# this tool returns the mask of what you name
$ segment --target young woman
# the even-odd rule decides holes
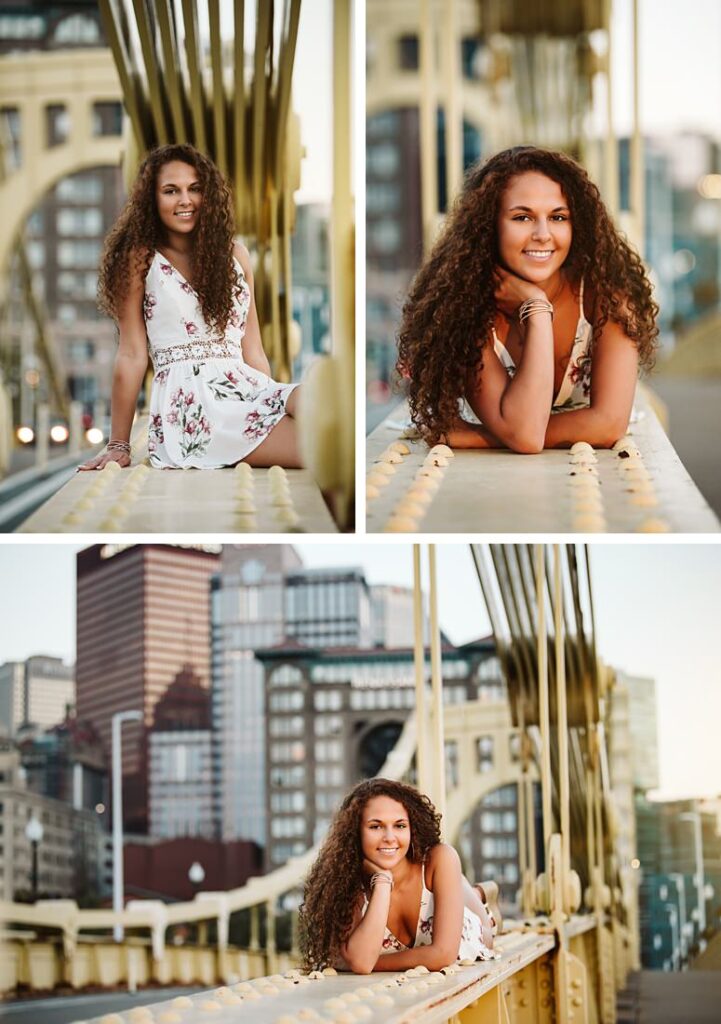
[[[460,959],[489,959],[497,955],[492,952],[494,921],[479,892],[463,876],[457,851],[440,841],[439,816],[429,799],[412,787],[398,782],[375,778],[359,784],[343,801],[306,883],[301,923],[304,958],[308,969],[335,965],[363,975],[375,970],[398,971],[424,964],[431,972]]]
[[[441,439],[458,448],[506,447],[524,454],[586,441],[598,447],[609,447],[627,431],[639,367],[651,367],[657,334],[655,305],[641,260],[613,225],[596,188],[580,165],[565,155],[531,147],[518,147],[500,153],[470,172],[441,237],[413,282],[405,307],[399,338],[399,372],[409,379],[409,400],[413,422],[431,444]]]
[[[143,163],[126,205],[106,241],[99,276],[100,307],[118,322],[119,340],[112,385],[111,438],[103,452],[79,468],[102,469],[109,461],[130,464],[129,438],[138,395],[151,356],[154,372],[150,404],[148,452],[151,465],[157,468],[217,468],[245,461],[255,466],[301,466],[295,423],[299,395],[297,385],[274,382],[263,348],[253,294],[253,277],[247,249],[235,242],[231,192],[213,162],[189,145],[167,145],[152,151]]]

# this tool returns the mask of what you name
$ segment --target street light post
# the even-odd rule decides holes
[[[122,912],[124,905],[123,837],[122,800],[122,784],[121,729],[124,722],[143,721],[143,714],[140,710],[117,712],[112,717],[112,805],[113,827],[113,909],[116,916]],[[124,929],[122,924],[116,923],[114,927],[114,940],[122,943],[124,936]]]
[[[31,873],[31,882],[32,902],[36,904],[38,895],[38,845],[42,841],[44,833],[43,827],[39,819],[33,815],[28,821],[25,830],[25,835],[31,845],[32,860]]]
[[[703,943],[703,937],[706,927],[705,894],[704,860],[703,855],[702,823],[700,812],[696,811],[680,814],[680,820],[692,823],[694,827],[694,842],[696,871],[694,879],[697,891],[699,934],[699,942]]]

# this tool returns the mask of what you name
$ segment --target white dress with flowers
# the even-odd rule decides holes
[[[239,263],[235,260],[240,282],[235,291],[232,309],[224,335],[210,329],[204,321],[197,294],[180,272],[157,251],[145,280],[144,313],[150,355],[154,369],[150,406],[148,457],[155,468],[219,468],[239,463],[265,439],[285,413],[288,398],[296,384],[280,384],[243,361],[242,342],[250,305],[250,292]]]
[[[415,938],[411,948],[405,945],[386,927],[379,955],[383,955],[431,944],[433,940],[434,902],[434,894],[426,887],[425,876],[425,863],[422,863],[422,893]],[[463,925],[458,949],[457,960],[487,960],[496,959],[500,956],[498,952],[487,947],[483,940],[480,918],[469,908],[464,906]],[[369,903],[365,898],[361,913],[365,915]]]

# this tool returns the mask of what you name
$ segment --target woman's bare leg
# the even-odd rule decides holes
[[[474,912],[479,918],[481,922],[483,940],[485,944],[489,949],[493,949],[493,934],[492,929],[495,922],[489,910],[481,898],[478,886],[472,886],[466,877],[462,875],[462,888],[464,901],[464,905]]]
[[[285,468],[303,468],[303,463],[299,452],[296,423],[291,415],[284,415],[272,429],[268,435],[243,461],[254,467],[262,468],[279,465]]]
[[[293,418],[297,417],[300,398],[301,385],[293,389],[286,402],[286,413]]]

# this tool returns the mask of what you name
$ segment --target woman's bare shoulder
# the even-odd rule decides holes
[[[431,848],[426,856],[427,882],[432,889],[432,881],[436,871],[440,870],[442,872],[449,870],[453,871],[460,870],[460,859],[457,852],[454,847],[446,843],[439,843]]]
[[[236,259],[237,259],[246,275],[252,275],[252,267],[250,254],[246,246],[241,241],[235,241],[233,247],[233,252]]]

